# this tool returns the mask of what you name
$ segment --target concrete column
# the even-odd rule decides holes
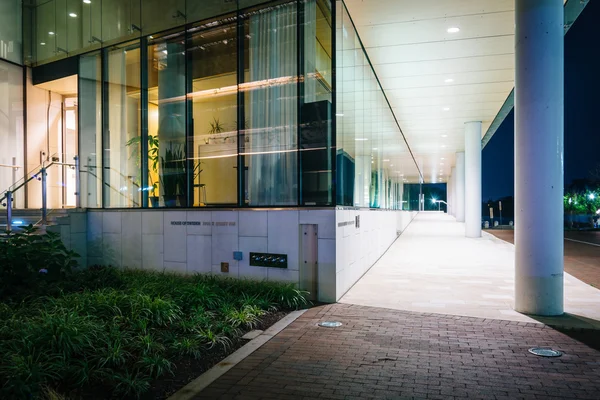
[[[456,168],[452,166],[451,170],[451,174],[452,182],[451,181],[452,187],[452,199],[451,197],[452,203],[452,216],[456,216]]]
[[[456,204],[456,212],[455,217],[458,222],[465,222],[465,152],[456,152],[456,179],[455,186],[456,192],[455,196]]]
[[[523,313],[549,316],[563,314],[563,168],[564,46],[563,0],[516,0],[515,17],[515,244],[515,309]]]
[[[467,122],[465,125],[465,222],[466,227],[465,231],[466,237],[475,238],[481,237],[481,139],[481,121]]]

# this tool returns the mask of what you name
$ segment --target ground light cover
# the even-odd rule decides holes
[[[241,335],[248,330],[273,318],[283,310],[296,309],[307,304],[305,294],[290,284],[236,280],[203,275],[187,276],[147,271],[97,267],[72,271],[74,254],[66,250],[56,235],[35,235],[33,231],[4,237],[0,241],[0,355],[0,399],[37,398],[129,398],[148,397],[157,383],[179,373],[176,365],[213,364],[239,344]]]

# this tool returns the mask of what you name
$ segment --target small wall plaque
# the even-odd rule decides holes
[[[221,262],[221,272],[228,273],[229,271],[229,263],[227,262]]]
[[[287,255],[283,254],[256,253],[255,253],[251,252],[250,255],[250,266],[272,267],[279,268],[287,268]]]

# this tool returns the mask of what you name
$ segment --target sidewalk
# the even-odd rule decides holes
[[[193,399],[458,399],[468,398],[491,399],[572,399],[597,399],[600,392],[600,352],[542,324],[428,314],[343,304],[334,304],[311,309],[288,327],[200,393]],[[545,358],[532,355],[526,350],[534,346],[549,346],[564,351],[563,357]],[[317,323],[325,320],[342,321],[340,328],[320,328]]]
[[[543,318],[534,319],[514,311],[514,246],[484,232],[483,237],[478,239],[464,238],[464,224],[455,222],[454,218],[441,213],[420,213],[399,238],[362,279],[341,298],[342,303],[429,313],[436,313],[527,322],[551,322],[551,319]],[[565,278],[565,310],[568,315],[560,319],[559,324],[573,327],[600,328],[600,291],[566,273]]]

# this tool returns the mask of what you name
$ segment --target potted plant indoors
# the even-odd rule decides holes
[[[158,175],[159,147],[159,143],[158,136],[154,135],[148,135],[148,152],[147,156],[149,169],[148,180],[149,184],[148,188],[144,188],[144,190],[148,190],[150,203],[151,207],[159,207],[158,184],[155,180]],[[134,158],[138,168],[140,168],[141,159],[140,158],[140,152],[141,136],[136,136],[128,141],[126,145],[131,148],[130,158]],[[141,184],[137,178],[136,183],[139,187]]]
[[[170,143],[165,151],[165,156],[161,157],[162,170],[160,176],[160,181],[163,194],[163,200],[166,207],[173,207],[177,205],[185,206],[185,200],[186,162],[185,153],[182,145],[175,143]]]

